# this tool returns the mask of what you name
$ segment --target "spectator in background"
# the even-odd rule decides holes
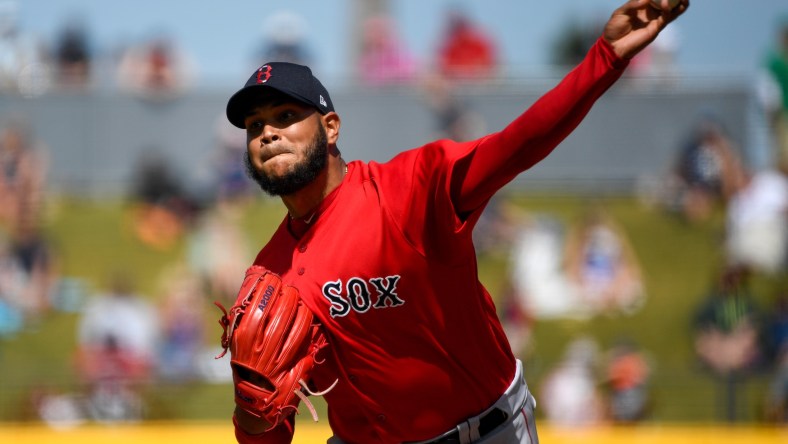
[[[36,318],[49,309],[59,275],[59,264],[53,248],[43,231],[38,214],[31,214],[19,220],[12,230],[8,245],[10,264],[6,264],[11,267],[18,290],[17,297],[17,305],[22,308],[28,318]]]
[[[788,16],[783,16],[779,22],[776,45],[769,53],[765,62],[765,67],[770,80],[774,86],[774,99],[770,99],[766,105],[766,109],[771,127],[776,148],[776,160],[784,168],[788,168],[788,38]]]
[[[730,262],[744,265],[756,272],[772,275],[776,275],[785,271],[788,251],[788,177],[784,171],[765,169],[753,174],[746,174],[743,182],[731,196],[726,212],[725,241],[725,253]]]
[[[122,55],[118,70],[118,81],[121,89],[129,93],[151,101],[169,100],[177,97],[190,87],[195,77],[195,66],[185,52],[172,37],[166,34],[157,34],[146,39],[138,45],[127,48]]]
[[[230,194],[221,194],[214,205],[202,213],[188,239],[188,258],[190,269],[201,278],[206,291],[213,299],[225,304],[232,303],[238,291],[238,270],[255,256],[249,249],[249,243],[241,227],[245,198],[236,198]]]
[[[236,201],[245,201],[252,198],[254,189],[253,183],[247,175],[243,161],[246,151],[246,132],[231,125],[223,114],[217,121],[215,129],[216,148],[210,159],[208,167],[212,176],[211,182],[206,193],[215,192],[215,199],[231,198]]]
[[[78,374],[85,382],[88,394],[91,418],[101,422],[136,421],[142,418],[142,399],[139,392],[152,376],[158,343],[159,319],[152,303],[134,291],[132,277],[122,272],[112,276],[107,292],[95,296],[85,307],[78,324],[78,340],[75,358]]]
[[[607,20],[607,16],[598,16],[593,19],[584,18],[580,20],[575,17],[568,21],[567,25],[559,29],[551,53],[551,62],[558,67],[567,68],[573,67],[584,59],[588,51],[603,31],[605,23]],[[632,59],[632,63],[642,56],[642,51]]]
[[[651,370],[646,358],[641,350],[630,340],[626,339],[618,342],[610,351],[607,359],[606,378],[607,387],[609,392],[609,402],[608,409],[611,420],[617,423],[626,424],[641,421],[647,416],[650,406],[649,382]]]
[[[486,123],[483,117],[478,113],[464,100],[457,96],[454,83],[439,73],[434,73],[427,76],[424,83],[425,99],[434,119],[437,138],[445,138],[459,142],[471,140],[482,136],[486,131]]]
[[[43,46],[37,37],[25,33],[19,28],[18,9],[18,0],[0,0],[0,92],[13,94],[18,93],[29,96],[39,95],[48,90],[51,76],[46,55]]]
[[[205,310],[206,296],[199,276],[192,272],[185,265],[179,264],[165,270],[162,274],[160,281],[161,294],[159,299],[160,327],[160,338],[156,362],[156,368],[159,376],[168,382],[185,383],[193,381],[199,376],[197,359],[202,350],[205,337]]]
[[[448,11],[446,18],[446,27],[439,43],[437,64],[440,74],[452,80],[474,80],[490,78],[495,74],[498,67],[498,60],[497,49],[494,42],[490,36],[475,24],[465,12],[458,8],[453,8]]]
[[[739,405],[737,398],[739,382],[762,363],[763,355],[761,336],[762,321],[760,312],[750,288],[751,270],[741,265],[728,265],[723,268],[706,297],[695,313],[693,323],[695,351],[703,364],[715,377],[719,378],[726,403],[720,403],[720,408],[724,410],[726,419],[731,422],[735,422]]]
[[[0,4],[0,88],[4,93],[17,92],[17,86],[18,76],[30,57],[30,49],[28,43],[20,40],[17,19],[17,10],[18,8],[16,0],[2,0]]]
[[[673,27],[667,32],[660,33],[656,40],[633,59],[628,74],[629,84],[641,88],[662,88],[675,86],[679,79],[678,74],[677,59],[680,46],[680,27]]]
[[[45,198],[46,178],[48,171],[48,161],[44,145],[34,138],[32,130],[26,121],[18,118],[9,118],[0,132],[0,224],[7,226],[15,226],[23,216],[35,219],[38,217]]]
[[[759,341],[760,313],[749,287],[751,272],[746,266],[732,265],[724,268],[703,302],[696,312],[694,317],[695,349],[701,359],[711,370],[720,375],[726,375],[750,369],[762,358],[761,345]]]
[[[152,149],[143,154],[135,170],[130,193],[133,206],[133,220],[135,232],[140,240],[147,245],[159,249],[169,249],[190,225],[199,210],[199,206],[189,195],[184,186],[171,169],[170,165],[158,150]]]
[[[780,424],[788,424],[788,290],[781,289],[768,312],[767,329],[767,335],[769,347],[769,355],[771,366],[773,372],[765,398],[764,412],[767,421]]]
[[[582,337],[572,341],[565,350],[563,359],[548,373],[541,387],[540,405],[548,421],[559,427],[586,427],[600,424],[604,419],[604,403],[600,392],[597,386],[596,363],[598,352],[598,344],[593,339]]]
[[[746,170],[729,136],[720,121],[714,115],[703,115],[696,124],[690,137],[679,153],[673,174],[674,188],[672,195],[672,205],[688,220],[693,222],[707,220],[716,205],[725,205],[743,181]]]
[[[308,48],[305,37],[308,26],[305,19],[297,13],[292,11],[279,11],[267,17],[265,21],[264,28],[267,41],[260,55],[261,62],[271,60],[282,61],[300,64],[308,64],[312,63],[312,57]]]
[[[305,37],[308,27],[304,18],[296,12],[285,10],[279,10],[267,16],[263,24],[264,34],[264,43],[256,56],[257,63],[261,64],[270,61],[286,62],[307,65],[313,61],[306,44]]]
[[[564,225],[554,217],[549,215],[523,215],[520,219],[511,243],[510,268],[508,278],[513,291],[524,310],[538,319],[577,318],[586,318],[591,315],[586,304],[581,304],[575,288],[566,277],[564,259]]]
[[[587,210],[580,220],[571,226],[567,236],[564,255],[566,275],[570,283],[575,286],[580,304],[585,306],[593,313],[633,312],[642,306],[645,295],[640,264],[627,236],[621,227],[599,206]]]
[[[59,263],[51,243],[45,236],[37,215],[29,214],[30,217],[23,217],[17,220],[10,231],[10,235],[0,240],[0,336],[16,334],[25,327],[38,322],[52,307],[53,298],[59,277]]]
[[[64,89],[81,91],[89,86],[92,66],[92,59],[87,32],[85,25],[80,18],[75,18],[66,23],[59,35],[55,44],[54,53],[54,67],[56,71],[55,80],[59,88]]]
[[[415,59],[407,49],[397,34],[394,23],[389,16],[380,16],[368,17],[363,24],[361,50],[359,64],[360,75],[365,84],[375,86],[404,83],[411,81],[417,75],[417,63]]]

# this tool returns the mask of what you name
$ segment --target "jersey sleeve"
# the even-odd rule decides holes
[[[481,207],[472,213],[460,218],[450,196],[450,186],[456,165],[473,155],[477,141],[460,143],[449,140],[438,140],[416,149],[406,151],[397,155],[394,159],[382,165],[370,164],[373,176],[385,208],[411,245],[425,255],[440,255],[440,260],[447,263],[466,257],[456,250],[467,243],[456,241],[462,237],[470,237],[472,229],[482,209]]]
[[[271,430],[262,434],[252,435],[245,432],[241,429],[236,420],[235,416],[233,416],[233,422],[235,430],[235,435],[236,439],[239,444],[290,444],[293,438],[295,425],[293,415],[286,419],[283,423]]]
[[[459,215],[468,213],[484,205],[495,192],[512,180],[520,173],[528,169],[543,159],[575,129],[587,114],[596,101],[623,73],[628,61],[617,56],[610,45],[601,36],[592,47],[582,62],[576,67],[554,88],[545,94],[503,130],[480,139],[473,155],[456,164],[451,193]]]
[[[371,173],[387,208],[413,246],[423,252],[442,255],[441,259],[447,262],[464,257],[456,251],[468,243],[456,241],[463,237],[469,237],[484,207],[494,193],[515,177],[547,156],[582,120],[595,102],[622,74],[628,62],[617,57],[608,43],[600,38],[591,49],[584,60],[553,89],[545,94],[503,130],[474,141],[458,142],[439,140],[416,149],[403,152],[385,164],[370,163]]]

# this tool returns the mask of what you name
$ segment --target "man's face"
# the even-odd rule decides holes
[[[313,181],[326,168],[328,148],[327,136],[318,113],[311,107],[281,96],[275,96],[259,107],[254,109],[245,119],[247,135],[247,148],[246,163],[248,175],[267,193],[273,196],[289,195],[300,190]]]

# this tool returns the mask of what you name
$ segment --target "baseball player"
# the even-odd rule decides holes
[[[616,10],[584,60],[557,85],[501,131],[470,142],[440,140],[403,152],[384,163],[343,160],[338,147],[341,121],[325,88],[306,66],[273,61],[259,68],[226,105],[229,122],[247,131],[247,171],[266,193],[280,197],[289,213],[255,259],[253,267],[277,274],[285,285],[297,288],[304,303],[321,325],[328,343],[309,376],[309,387],[318,391],[334,386],[324,395],[333,436],[328,443],[538,443],[533,411],[536,405],[523,376],[522,363],[513,356],[489,294],[479,281],[471,232],[486,204],[496,191],[549,154],[581,121],[598,98],[619,78],[631,58],[655,39],[661,30],[690,6],[687,0],[670,10],[666,0],[657,8],[648,0],[631,0]],[[246,384],[242,391],[236,383],[235,433],[240,443],[291,443],[294,431],[294,410],[281,422],[271,424],[247,406],[256,403],[250,388],[267,382],[248,367],[237,377]],[[269,291],[254,302],[263,310],[270,296]]]

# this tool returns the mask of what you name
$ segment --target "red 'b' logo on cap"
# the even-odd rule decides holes
[[[271,67],[268,65],[264,65],[258,69],[257,76],[256,80],[258,84],[261,84],[266,82],[270,79],[271,75]]]

